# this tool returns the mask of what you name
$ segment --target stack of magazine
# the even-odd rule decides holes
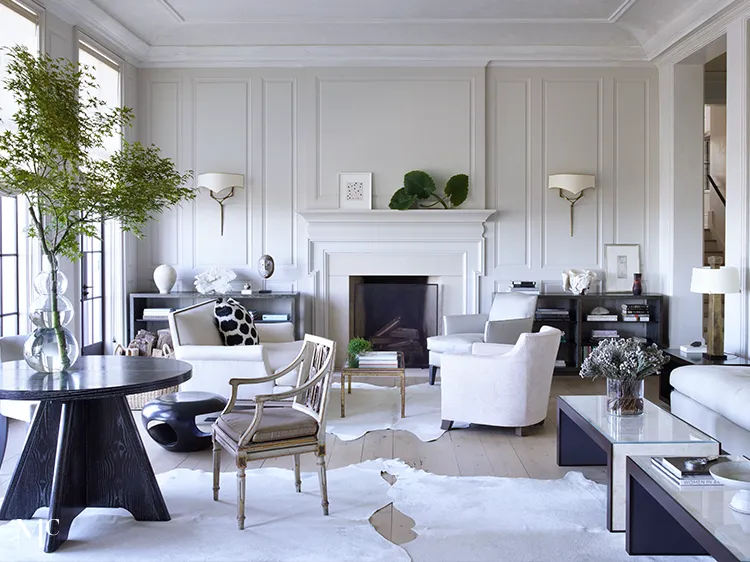
[[[652,465],[672,483],[682,487],[693,486],[722,486],[711,475],[709,471],[710,467],[729,460],[732,460],[727,457],[710,457],[708,463],[701,465],[690,464],[690,461],[693,461],[701,457],[686,457],[670,456],[668,457],[651,457]]]

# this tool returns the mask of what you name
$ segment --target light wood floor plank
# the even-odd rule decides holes
[[[454,429],[448,432],[454,448],[454,452],[459,468],[460,476],[485,476],[493,474],[493,469],[487,457],[483,446],[479,436],[481,430],[472,426],[465,429]]]

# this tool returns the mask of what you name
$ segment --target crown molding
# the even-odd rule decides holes
[[[95,39],[112,48],[119,55],[128,62],[136,66],[145,60],[150,46],[142,39],[90,0],[40,0],[48,11],[72,25],[80,28]]]
[[[174,67],[333,66],[485,66],[499,62],[512,63],[547,64],[551,61],[561,64],[633,63],[647,64],[641,47],[605,47],[493,46],[327,46],[311,45],[307,46],[219,46],[151,47],[140,66],[150,68]]]
[[[638,0],[624,0],[620,6],[614,11],[607,21],[610,23],[615,23],[630,10],[637,1]]]
[[[721,36],[725,33],[727,24],[732,20],[750,13],[750,3],[746,0],[706,0],[695,4],[684,12],[682,16],[671,22],[642,45],[647,59],[659,64],[666,63],[674,64],[682,60]],[[707,2],[713,3],[710,8],[706,9]]]

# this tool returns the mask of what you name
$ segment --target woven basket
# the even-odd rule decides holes
[[[167,394],[177,392],[180,386],[176,385],[156,390],[128,395],[127,400],[131,410],[142,410],[145,405],[150,401],[160,396]],[[152,350],[152,357],[173,358],[174,354],[167,344],[160,350],[156,349]],[[124,348],[118,344],[114,351],[114,355],[137,355],[137,350],[132,348]]]

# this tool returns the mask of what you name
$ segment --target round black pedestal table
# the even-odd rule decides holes
[[[126,399],[127,395],[151,391],[179,384],[191,378],[191,365],[177,360],[147,357],[101,356],[83,356],[65,373],[45,374],[36,372],[23,361],[0,363],[0,399],[40,401],[19,460],[0,510],[0,520],[30,519],[39,507],[49,506],[50,532],[46,537],[44,552],[54,552],[67,538],[73,519],[87,507],[126,508],[138,521],[168,521],[170,517]]]

